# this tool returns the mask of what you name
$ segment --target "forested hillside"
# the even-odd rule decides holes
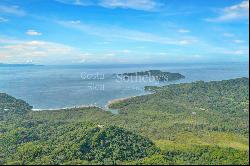
[[[122,101],[115,102],[110,105],[110,108],[120,110],[118,115],[94,107],[69,109],[53,111],[31,111],[32,107],[22,100],[18,100],[6,94],[0,94],[0,110],[1,114],[0,147],[1,154],[0,159],[0,164],[249,164],[249,78],[240,78],[225,81],[201,82],[171,85],[162,87],[146,87],[146,89],[154,92],[153,94],[132,98]]]
[[[151,77],[155,79],[153,80],[159,81],[163,81],[161,82],[168,81],[173,81],[183,79],[186,77],[184,76],[183,75],[179,73],[175,73],[165,72],[158,70],[150,70],[148,71],[136,72],[132,73],[128,73],[118,74],[119,78],[126,79],[124,80],[131,78],[129,79],[133,79],[133,77],[142,77],[140,78],[144,77],[144,79],[147,77]]]

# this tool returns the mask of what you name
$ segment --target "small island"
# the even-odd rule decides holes
[[[118,74],[119,77],[123,77],[125,79],[129,79],[131,77],[152,77],[157,81],[165,82],[168,81],[174,81],[178,80],[183,79],[186,77],[179,73],[176,73],[166,72],[159,70],[148,70],[150,71],[145,71],[129,73]]]

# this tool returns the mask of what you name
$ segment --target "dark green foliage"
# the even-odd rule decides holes
[[[148,139],[118,127],[112,126],[104,129],[96,128],[88,132],[81,147],[82,157],[84,160],[101,162],[110,161],[114,162],[121,161],[137,160],[151,155],[157,153],[158,151],[153,142]]]
[[[22,116],[26,114],[26,113],[32,109],[32,105],[31,107],[29,104],[22,100],[15,99],[15,98],[4,93],[0,93],[0,120],[3,120],[7,118],[12,118]]]

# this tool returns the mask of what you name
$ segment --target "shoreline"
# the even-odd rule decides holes
[[[108,108],[108,110],[110,105],[115,103],[124,101],[130,99],[141,96],[143,95],[137,95],[139,96],[134,96],[121,98],[117,98],[115,99],[109,100],[105,106],[105,108]]]
[[[92,104],[88,105],[84,105],[76,106],[69,107],[55,108],[42,109],[38,108],[33,108],[30,110],[35,111],[52,111],[67,110],[73,109],[88,108],[98,108],[103,110],[103,108],[99,106],[95,105],[90,105]]]
[[[116,98],[108,101],[106,105],[105,104],[105,108],[111,109],[109,107],[110,105],[115,103],[120,102],[134,98],[148,95],[155,93],[153,92],[149,92],[145,90],[145,92],[143,94],[131,96],[130,97]]]
[[[113,99],[108,101],[106,105],[104,107],[93,104],[86,105],[74,106],[70,107],[54,108],[42,109],[44,108],[33,108],[30,110],[35,111],[52,111],[67,110],[73,109],[88,108],[98,108],[105,111],[108,111],[112,108],[109,108],[110,105],[117,102],[121,102],[129,99],[142,96],[147,95],[149,94],[144,94],[142,95],[137,95],[128,97],[120,98]]]
[[[149,95],[155,93],[153,92],[148,92],[147,94],[146,90],[144,94],[142,94],[128,97],[118,98],[117,98],[109,100],[105,106],[99,106],[96,104],[83,105],[77,106],[68,107],[56,108],[41,109],[37,108],[33,108],[30,110],[35,111],[54,111],[65,110],[72,109],[89,108],[98,108],[104,111],[108,111],[112,109],[108,107],[110,106],[110,105],[115,103],[120,102],[137,97]],[[243,78],[250,78],[248,77],[235,77],[237,78],[232,78],[232,79]],[[218,80],[213,80],[209,81],[203,81],[205,82],[209,82],[216,81]],[[223,78],[222,80],[219,81],[221,81],[225,80]],[[177,83],[180,84],[184,84],[182,83]],[[226,79],[226,80],[230,80],[230,79]],[[192,82],[196,82],[198,81],[194,81]],[[164,84],[163,86],[165,86]]]

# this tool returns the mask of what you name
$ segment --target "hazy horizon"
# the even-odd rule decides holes
[[[204,64],[209,64],[213,65],[226,63],[227,64],[235,64],[240,63],[245,64],[249,64],[249,62],[247,61],[223,61],[211,62],[204,61],[200,62],[170,62],[146,63],[74,63],[56,64],[48,64],[30,63],[1,63],[0,61],[0,65],[26,65],[43,66],[86,66],[110,66],[126,66],[143,65],[181,65],[185,64],[189,65]]]

